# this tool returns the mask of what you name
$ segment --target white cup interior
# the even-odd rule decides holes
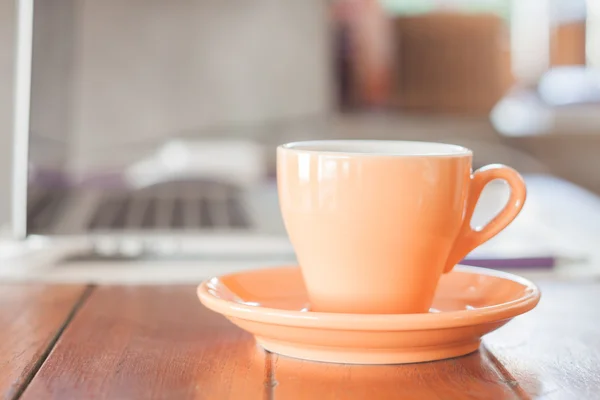
[[[331,153],[337,154],[354,155],[397,156],[401,157],[410,156],[464,156],[472,154],[471,150],[461,146],[450,144],[431,142],[405,141],[364,140],[319,140],[315,141],[306,141],[289,143],[281,146],[282,149],[304,152]]]

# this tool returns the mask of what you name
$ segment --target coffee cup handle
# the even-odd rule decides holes
[[[503,165],[493,164],[481,168],[471,175],[471,181],[463,223],[443,273],[450,272],[454,267],[458,263],[473,250],[496,235],[511,223],[520,212],[526,199],[526,186],[520,174],[513,169]],[[479,229],[471,229],[471,220],[478,201],[483,190],[488,183],[497,179],[505,180],[510,188],[510,198],[502,210],[486,225]]]

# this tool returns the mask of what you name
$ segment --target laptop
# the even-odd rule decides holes
[[[11,159],[11,200],[6,209],[10,214],[10,235],[19,240],[40,239],[63,243],[77,243],[77,257],[105,259],[208,258],[215,259],[281,257],[295,259],[279,214],[276,185],[272,168],[276,144],[289,138],[298,138],[297,126],[313,128],[315,118],[318,125],[326,111],[319,96],[313,96],[311,109],[317,111],[304,117],[285,117],[260,124],[233,123],[206,128],[201,132],[176,132],[165,138],[106,148],[94,156],[100,168],[80,168],[71,151],[79,146],[78,139],[69,136],[73,99],[69,97],[71,80],[68,75],[74,60],[71,49],[75,31],[67,27],[73,23],[72,9],[47,7],[44,2],[35,2],[36,11],[34,19],[33,1],[19,2],[18,39],[16,43],[14,140],[4,159]],[[321,82],[320,70],[316,69],[309,78]],[[303,99],[293,98],[301,110],[306,107]],[[52,52],[42,51],[52,43]],[[302,93],[312,94],[312,89],[303,89]],[[297,61],[297,68],[303,68],[303,61]],[[165,81],[175,79],[165,73]],[[195,100],[188,92],[183,97]],[[316,43],[322,43],[317,34]]]

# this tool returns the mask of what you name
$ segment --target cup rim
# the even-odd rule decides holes
[[[473,153],[471,149],[458,145],[440,142],[426,141],[382,140],[334,139],[336,140],[318,140],[298,141],[286,143],[278,146],[278,150],[300,153],[359,157],[375,157],[408,158],[420,157],[435,158],[462,157],[470,157]],[[389,147],[383,150],[384,145]],[[390,149],[389,146],[394,146],[394,149]],[[371,148],[365,151],[365,147]],[[404,150],[399,149],[404,146]]]

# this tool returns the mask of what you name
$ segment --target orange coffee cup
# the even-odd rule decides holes
[[[334,140],[288,143],[277,148],[277,174],[280,205],[284,223],[301,268],[312,311],[347,313],[428,313],[441,274],[448,272],[471,251],[500,232],[518,215],[526,198],[526,189],[523,179],[514,169],[501,165],[489,165],[472,173],[472,150],[459,146],[432,142]],[[495,179],[505,180],[512,191],[505,208],[483,228],[472,229],[470,223],[476,204],[485,185]]]

